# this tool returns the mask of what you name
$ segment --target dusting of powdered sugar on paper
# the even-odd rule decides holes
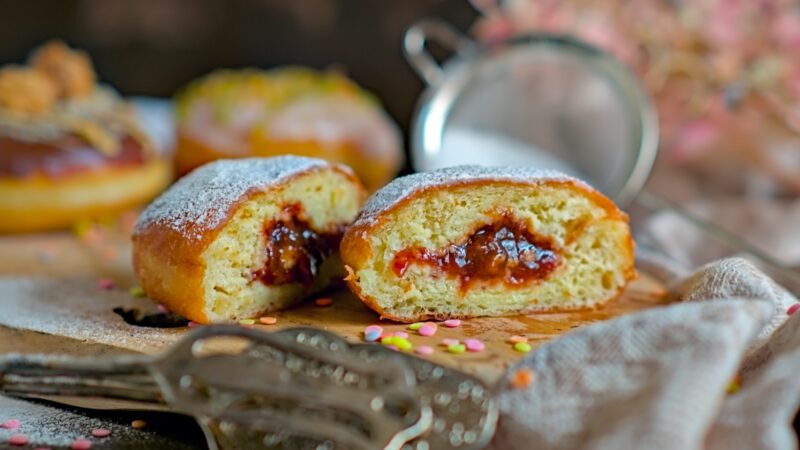
[[[143,211],[133,233],[138,233],[151,224],[163,225],[179,232],[186,232],[189,224],[196,232],[186,236],[191,239],[201,239],[201,230],[211,230],[221,225],[226,218],[231,207],[243,196],[252,189],[266,189],[277,184],[294,175],[310,169],[333,165],[325,160],[287,155],[273,158],[252,158],[220,160],[204,165],[177,181],[174,185],[155,200]]]
[[[591,189],[585,182],[556,170],[537,168],[527,166],[497,167],[470,165],[462,165],[413,174],[395,179],[370,197],[353,225],[358,226],[369,224],[382,212],[387,210],[402,200],[418,192],[437,186],[444,186],[449,184],[485,180],[524,183],[533,183],[547,181],[558,181],[578,183]]]
[[[146,298],[134,298],[128,292],[120,290],[105,291],[97,288],[96,283],[87,279],[13,278],[0,278],[0,325],[15,329],[27,330],[122,348],[138,352],[154,352],[167,347],[184,335],[184,328],[165,329],[138,327],[127,324],[121,317],[111,310],[116,307],[137,308],[144,310],[155,310],[154,304]]]
[[[30,443],[22,448],[69,448],[75,440],[81,438],[91,440],[93,449],[121,449],[146,448],[168,450],[186,450],[198,448],[184,435],[181,439],[177,436],[165,436],[154,433],[150,429],[138,430],[130,426],[130,421],[123,422],[121,418],[129,416],[139,418],[160,417],[154,413],[146,412],[128,412],[117,414],[58,405],[47,402],[32,402],[0,396],[0,422],[11,419],[20,420],[20,428],[10,429],[0,428],[0,448],[7,448],[3,446],[13,434],[23,434],[28,437]],[[112,432],[107,438],[91,438],[91,432],[99,428],[107,429]]]

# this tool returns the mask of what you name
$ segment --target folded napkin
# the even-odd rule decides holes
[[[797,449],[796,437],[791,424],[800,403],[800,314],[791,317],[786,313],[798,300],[746,261],[734,257],[707,265],[674,286],[671,294],[676,303],[582,328],[549,342],[510,368],[497,387],[501,415],[491,449],[728,449]]]

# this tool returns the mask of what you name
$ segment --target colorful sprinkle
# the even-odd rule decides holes
[[[159,304],[157,306],[158,311],[163,314],[169,314],[170,312],[168,308],[163,305]]]
[[[0,423],[0,428],[7,429],[15,429],[20,427],[21,423],[19,420],[15,419],[10,419]]]
[[[529,387],[533,382],[535,377],[534,373],[531,369],[525,368],[521,368],[514,373],[510,381],[511,386],[516,389],[523,389]]]
[[[516,344],[521,342],[526,343],[528,342],[528,338],[524,336],[516,335],[514,335],[509,338],[509,342]]]
[[[132,428],[137,429],[141,429],[147,426],[147,422],[143,420],[135,420],[131,422],[131,424]]]
[[[457,339],[446,338],[442,340],[442,344],[449,347],[449,346],[456,345],[460,343]]]
[[[99,429],[96,429],[91,432],[92,436],[99,438],[109,437],[108,436],[112,434],[111,430],[102,428],[97,428]]]
[[[522,353],[526,353],[530,352],[532,348],[530,344],[526,342],[518,342],[514,344],[513,348],[517,351]]]
[[[409,337],[408,333],[402,331],[398,331],[393,333],[393,336],[403,338],[405,339]]]
[[[99,289],[108,291],[111,290],[115,287],[115,282],[113,279],[109,278],[104,278],[97,281],[97,286]]]
[[[395,337],[394,340],[394,345],[398,347],[400,350],[405,351],[409,351],[413,349],[413,344],[412,346],[411,342],[404,338],[399,337]]]
[[[432,324],[427,323],[422,326],[418,329],[418,334],[424,336],[431,336],[435,334],[437,330],[436,326]]]
[[[485,350],[485,345],[482,341],[473,338],[469,338],[464,340],[464,344],[467,350],[473,352],[479,352]]]
[[[383,333],[382,327],[375,325],[369,325],[364,330],[364,339],[369,342],[373,342],[379,340]]]
[[[134,286],[129,289],[129,294],[134,297],[144,297],[145,293],[144,289],[140,286]]]
[[[381,344],[388,346],[393,346],[400,350],[405,351],[409,351],[413,349],[413,345],[405,338],[400,337],[396,336],[388,336],[381,339]]]
[[[425,324],[421,322],[417,322],[409,325],[408,325],[407,329],[411,330],[412,331],[417,331]]]
[[[727,392],[728,394],[732,394],[740,390],[741,386],[740,378],[738,374],[734,376],[734,377],[727,388]]]
[[[15,446],[23,446],[27,444],[29,440],[27,436],[23,434],[15,434],[11,436],[10,437],[8,441],[9,444]]]
[[[91,448],[92,446],[92,442],[88,440],[84,439],[77,439],[72,442],[72,443],[70,447],[72,450],[87,450]]]
[[[464,344],[452,344],[454,345],[450,345],[447,347],[447,351],[454,354],[460,354],[465,352],[466,348]]]
[[[323,298],[319,298],[315,300],[315,305],[320,307],[324,307],[331,306],[333,302],[332,298],[324,297]]]
[[[389,350],[399,351],[399,348],[397,346],[393,345],[386,345],[386,348],[391,349]]]
[[[787,315],[793,315],[799,308],[800,310],[800,303],[796,303],[792,305],[787,309]]]
[[[239,320],[239,324],[244,325],[253,325],[255,324],[255,320],[253,319],[241,319],[243,320]]]
[[[189,321],[187,324],[187,327],[190,328],[194,328],[199,326],[202,325],[198,323],[193,321]]]
[[[265,316],[260,318],[259,317],[259,322],[264,325],[273,325],[277,323],[277,317]]]
[[[434,348],[430,346],[424,345],[420,345],[422,346],[417,346],[414,350],[417,354],[425,356],[430,355],[434,353]]]
[[[444,326],[451,328],[459,327],[461,324],[461,320],[457,319],[449,319],[444,321]]]

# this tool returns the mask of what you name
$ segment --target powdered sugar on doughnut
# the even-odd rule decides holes
[[[558,171],[525,166],[511,167],[489,167],[473,165],[462,165],[413,174],[396,179],[378,191],[369,198],[354,225],[359,226],[369,224],[381,213],[389,209],[402,200],[416,193],[435,186],[441,186],[456,183],[484,180],[492,180],[525,183],[532,183],[544,181],[554,181],[577,182],[584,186],[589,187],[586,183]]]
[[[190,228],[195,231],[186,237],[192,239],[201,239],[200,231],[213,229],[221,225],[228,215],[230,209],[240,198],[253,189],[265,190],[282,182],[290,177],[310,169],[333,166],[329,162],[320,159],[292,156],[287,155],[273,158],[253,158],[221,160],[207,164],[195,170],[181,179],[148,206],[141,215],[133,233],[138,233],[151,224],[159,224],[180,232],[185,232]]]

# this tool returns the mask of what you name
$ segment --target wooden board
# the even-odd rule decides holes
[[[143,329],[125,324],[111,309],[116,306],[155,308],[150,302],[129,296],[127,289],[135,284],[129,261],[130,247],[125,234],[113,229],[97,228],[79,237],[72,233],[60,233],[45,235],[0,237],[0,281],[0,307],[6,312],[0,316],[0,351],[55,352],[89,355],[137,351],[149,353],[158,352],[182,336],[186,329]],[[491,383],[497,379],[508,365],[522,356],[507,340],[512,335],[526,335],[534,346],[581,326],[664,303],[665,293],[661,285],[646,274],[641,274],[618,299],[598,310],[581,312],[464,320],[461,327],[449,329],[441,326],[434,337],[425,337],[409,332],[413,345],[432,345],[438,349],[430,358],[435,361],[476,375]],[[365,307],[347,291],[333,293],[334,303],[329,307],[318,307],[308,303],[278,314],[278,325],[256,327],[267,331],[292,326],[311,326],[333,331],[353,341],[360,341],[364,326],[378,323],[387,331],[406,331],[406,325],[379,321],[377,315]],[[486,351],[456,355],[448,353],[439,344],[443,338],[463,339],[467,337],[479,338],[486,343]],[[118,288],[108,293],[95,285],[100,278],[113,278]],[[21,278],[37,277],[36,282]],[[58,319],[66,321],[59,327]]]

